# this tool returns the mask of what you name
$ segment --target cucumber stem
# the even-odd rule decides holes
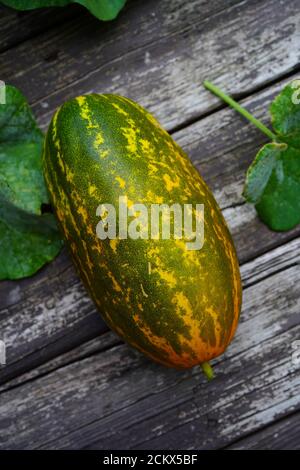
[[[202,369],[202,370],[208,381],[211,381],[214,377],[214,373],[212,367],[209,363],[210,362],[204,362],[200,365]]]
[[[238,103],[209,81],[205,80],[203,83],[204,87],[220,98],[252,123],[273,141],[277,141],[277,136],[260,121],[257,119],[244,108],[238,104]]]

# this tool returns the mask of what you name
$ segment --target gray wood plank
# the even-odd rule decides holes
[[[122,342],[118,336],[111,331],[107,332],[103,331],[103,334],[97,336],[93,339],[84,343],[57,357],[16,377],[0,386],[0,392],[17,386],[25,382],[30,381],[48,373],[85,357],[110,348]],[[243,287],[245,288],[257,283],[293,265],[300,265],[300,237],[265,254],[241,266],[241,272]]]
[[[53,8],[39,9],[27,11],[18,11],[0,4],[0,52],[14,47],[23,41],[31,38],[55,26],[56,27],[64,22],[74,18],[80,14],[83,19],[88,13],[85,14],[84,10],[78,6],[73,5],[69,8]]]
[[[217,99],[201,87],[202,80],[209,78],[234,93],[250,93],[254,89],[280,77],[298,66],[300,54],[297,47],[300,35],[300,14],[297,0],[282,3],[280,9],[276,0],[232,2],[230,7],[219,1],[209,2],[176,2],[170,10],[170,2],[163,0],[157,12],[151,1],[148,12],[138,16],[139,10],[132,9],[132,14],[124,15],[129,22],[112,23],[105,34],[92,27],[84,36],[75,24],[61,29],[61,36],[58,32],[25,43],[14,50],[14,54],[5,53],[0,56],[2,74],[3,78],[21,87],[31,102],[35,104],[35,109],[42,125],[46,126],[54,109],[71,96],[92,91],[124,94],[136,100],[153,112],[169,130],[216,108]],[[57,59],[45,64],[45,56],[57,52]],[[148,8],[148,2],[143,2],[143,8]],[[28,50],[34,50],[34,54],[28,54]]]
[[[1,329],[1,338],[5,341],[7,349],[7,365],[0,371],[0,381],[2,382],[15,375],[36,366],[65,351],[69,350],[85,341],[103,333],[107,328],[86,292],[68,258],[66,264],[61,271],[56,269],[61,263],[61,258],[53,262],[36,277],[31,280],[27,279],[17,282],[4,282],[0,284],[2,301],[7,305],[1,311],[0,317]]]
[[[176,448],[213,448],[220,447],[263,427],[299,408],[299,370],[291,361],[291,345],[299,336],[299,263],[294,250],[299,248],[298,239],[250,262],[253,275],[248,271],[249,263],[242,267],[246,287],[244,313],[237,337],[225,356],[215,361],[219,377],[208,386],[197,371],[182,373],[166,370],[151,363],[119,341],[106,329],[88,298],[64,254],[33,279],[18,283],[3,283],[0,287],[1,300],[5,308],[0,310],[0,326],[7,336],[10,365],[3,369],[2,379],[6,380],[37,365],[41,366],[6,385],[10,388],[0,395],[1,445],[15,448],[40,446],[46,448],[86,447],[99,448],[115,447]],[[232,7],[223,12],[220,2],[201,2],[209,5],[199,21],[199,2],[190,2],[186,16],[167,9],[167,2],[161,2],[162,14],[150,21],[142,15],[135,31],[129,25],[141,10],[125,12],[129,19],[123,31],[104,26],[101,35],[105,40],[101,45],[94,41],[101,34],[92,29],[84,41],[80,63],[74,43],[92,19],[80,24],[75,21],[15,48],[13,61],[7,53],[0,56],[6,78],[11,78],[27,92],[43,125],[47,124],[51,112],[65,97],[88,91],[118,91],[134,98],[150,108],[170,130],[216,109],[217,100],[204,91],[199,92],[198,84],[209,74],[220,84],[230,84],[230,91],[247,94],[293,70],[299,63],[295,45],[299,39],[299,17],[296,1],[286,2],[278,10],[274,0],[263,2],[232,2]],[[298,229],[288,234],[273,234],[258,222],[252,207],[244,204],[240,196],[244,172],[263,137],[228,110],[223,110],[175,134],[176,139],[189,151],[191,157],[214,190],[234,235],[240,258],[244,262],[293,238],[299,233]],[[264,106],[278,85],[245,100],[250,107],[265,118]],[[29,60],[28,46],[43,44]],[[62,49],[52,49],[57,33]],[[129,35],[135,32],[143,40],[134,42]],[[127,74],[122,74],[125,59]],[[140,34],[147,23],[146,35]],[[46,74],[36,72],[42,66]],[[63,65],[54,70],[59,61]]]
[[[86,15],[52,29],[44,34],[25,42],[14,49],[0,56],[1,71],[3,78],[21,87],[30,100],[34,101],[74,81],[103,65],[132,52],[163,37],[171,36],[198,21],[202,21],[225,8],[223,0],[214,0],[210,2],[203,0],[194,0],[191,4],[177,0],[172,2],[152,0],[146,2],[140,1],[129,2],[117,20],[107,23],[99,22],[90,15]],[[241,0],[230,0],[226,6],[241,2]],[[30,49],[35,54],[27,54]],[[39,73],[35,73],[38,67]]]
[[[300,413],[297,412],[272,424],[266,428],[243,439],[227,447],[228,449],[239,450],[300,450]]]
[[[76,347],[47,361],[23,374],[16,376],[16,377],[0,386],[0,392],[14,388],[26,382],[33,380],[57,369],[72,363],[100,352],[105,351],[115,346],[123,343],[123,341],[113,332],[109,330],[100,335],[97,336],[91,340],[83,342]]]
[[[0,282],[0,331],[8,346],[8,364],[0,373],[0,384],[53,358],[106,331],[107,328],[83,288],[67,256],[63,254],[33,278],[15,282]],[[176,133],[174,137],[187,152],[214,191],[232,231],[237,248],[240,261],[244,262],[265,252],[296,236],[300,229],[281,234],[269,231],[258,219],[252,206],[243,203],[241,195],[245,171],[259,147],[264,141],[264,137],[254,128],[229,109],[224,109]],[[245,105],[259,117],[266,119],[268,105],[273,95],[284,83],[280,83],[245,100]]]
[[[183,373],[158,366],[123,344],[115,346],[105,351],[58,369],[44,376],[2,393],[0,397],[1,448],[30,448],[34,447],[51,448],[169,448],[218,448],[246,435],[299,408],[300,368],[292,360],[293,342],[299,339],[300,274],[299,265],[288,267],[244,289],[244,307],[237,335],[224,356],[214,361],[217,377],[213,382],[207,383],[198,368]],[[260,257],[255,261],[260,265]]]
[[[220,0],[213,0],[209,2],[199,0],[188,3],[177,0],[170,2],[158,0],[129,0],[117,18],[112,22],[102,22],[97,19],[81,6],[72,4],[64,8],[46,8],[24,11],[19,11],[0,5],[0,43],[3,49],[11,48],[27,40],[33,44],[40,54],[43,45],[48,43],[49,39],[54,33],[57,45],[62,46],[66,51],[70,52],[73,43],[79,41],[76,49],[83,51],[95,60],[99,51],[107,41],[107,33],[112,38],[116,33],[124,36],[127,46],[131,43],[127,39],[134,37],[138,45],[156,40],[164,34],[174,32],[186,26],[197,19],[200,21],[219,11],[241,2],[241,0],[230,0],[225,4]],[[25,59],[24,50],[31,46],[25,43],[24,47],[20,46],[18,50],[10,53],[17,53],[20,59]],[[95,42],[86,43],[92,32]],[[72,54],[73,64],[76,68],[78,63]],[[50,26],[54,31],[49,32]],[[120,34],[116,32],[121,28]],[[39,39],[34,37],[39,35]]]

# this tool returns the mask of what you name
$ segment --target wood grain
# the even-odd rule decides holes
[[[217,378],[208,385],[199,370],[179,372],[158,366],[124,344],[107,328],[85,292],[65,251],[35,276],[20,282],[0,282],[0,338],[6,341],[8,364],[0,370],[0,448],[81,448],[108,449],[126,448],[165,449],[258,448],[299,448],[299,408],[300,368],[292,359],[294,341],[299,340],[300,284],[300,227],[287,233],[272,233],[258,220],[254,208],[244,202],[241,196],[245,172],[258,149],[266,140],[258,131],[201,87],[204,78],[210,79],[227,91],[234,93],[251,112],[270,126],[267,108],[273,97],[299,70],[300,13],[297,0],[228,0],[193,0],[189,2],[160,0],[131,0],[115,22],[101,23],[80,7],[19,13],[0,6],[0,78],[20,87],[28,97],[42,126],[45,130],[53,110],[69,97],[91,91],[120,93],[135,99],[154,113],[185,150],[213,190],[231,229],[239,256],[244,287],[244,306],[237,335],[224,356],[214,361]]]
[[[43,126],[47,125],[54,109],[70,97],[91,91],[119,93],[135,99],[156,115],[166,128],[172,129],[215,108],[218,100],[201,87],[203,80],[208,78],[232,92],[245,94],[292,71],[299,63],[300,14],[297,0],[281,3],[278,9],[278,0],[252,0],[230,3],[228,9],[221,1],[205,2],[184,2],[176,1],[172,9],[169,1],[163,0],[157,15],[151,1],[147,15],[138,15],[139,11],[114,22],[106,32],[104,25],[97,23],[97,28],[87,25],[87,31],[81,31],[81,24],[71,24],[51,33],[26,42],[15,49],[13,55],[9,51],[0,56],[0,65],[3,79],[20,87],[35,106],[35,110]],[[45,57],[57,53],[57,58],[50,63],[45,62]],[[181,4],[181,10],[175,10]],[[28,50],[35,52],[28,55]]]
[[[52,263],[31,279],[26,279],[19,282],[1,282],[0,287],[1,304],[0,313],[0,325],[2,334],[7,344],[8,356],[8,365],[0,371],[0,384],[37,366],[105,332],[107,328],[86,293],[65,252]],[[231,229],[241,263],[253,258],[293,238],[300,233],[299,228],[287,233],[278,234],[267,229],[257,218],[254,208],[244,202],[241,196],[245,171],[259,147],[264,141],[264,137],[255,129],[231,110],[225,109],[205,118],[174,134],[174,138],[188,153],[199,170],[213,190]],[[244,104],[260,118],[266,120],[268,106],[273,96],[286,82],[282,82],[248,98]]]
[[[300,435],[299,431],[300,427],[300,413],[296,412],[290,416],[286,417],[258,432],[252,434],[244,439],[239,440],[238,442],[228,447],[228,449],[241,450],[300,450]]]
[[[46,96],[74,80],[93,71],[97,66],[107,63],[131,53],[146,45],[157,41],[163,37],[166,38],[185,28],[205,19],[224,9],[224,2],[220,0],[214,0],[210,2],[203,0],[194,1],[190,3],[176,0],[171,3],[167,1],[150,0],[146,2],[140,1],[129,2],[117,20],[108,23],[100,22],[95,18],[87,14],[51,29],[40,35],[22,43],[19,47],[14,48],[13,53],[9,52],[0,56],[1,67],[4,78],[22,88],[26,95],[31,101],[35,101],[42,96]],[[238,3],[242,0],[230,0],[228,6]],[[32,50],[35,54],[28,54],[28,50]],[[38,67],[39,73],[35,73]]]
[[[15,47],[21,43],[43,33],[51,28],[56,27],[77,16],[81,15],[81,17],[85,17],[85,11],[77,5],[71,5],[70,8],[46,8],[27,11],[19,11],[0,4],[0,53],[11,48]]]
[[[69,351],[59,355],[53,359],[43,363],[39,366],[12,379],[0,386],[0,392],[17,386],[23,383],[41,376],[85,357],[110,348],[122,342],[119,337],[112,332],[103,330],[102,335],[98,335],[94,338],[74,348]],[[244,288],[251,286],[289,267],[300,264],[300,237],[288,243],[280,246],[274,250],[263,255],[241,266],[241,271],[242,279]]]
[[[2,393],[0,407],[0,428],[6,432],[1,437],[1,447],[20,448],[40,447],[45,448],[167,448],[218,448],[299,408],[299,369],[292,361],[292,342],[299,338],[300,276],[299,266],[291,266],[245,289],[243,314],[236,337],[224,356],[215,360],[216,380],[208,385],[197,368],[192,371],[180,372],[163,368],[149,361],[127,346],[122,344],[62,367],[42,377]]]

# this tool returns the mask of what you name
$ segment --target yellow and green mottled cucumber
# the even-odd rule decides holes
[[[86,287],[108,325],[128,343],[159,363],[172,367],[185,368],[204,363],[224,352],[236,329],[241,308],[241,285],[239,267],[233,242],[221,212],[211,192],[186,155],[150,113],[134,102],[122,96],[90,94],[70,100],[57,110],[52,120],[46,137],[43,160],[45,177],[56,216],[76,266]],[[96,210],[101,203],[111,204],[118,210],[119,196],[127,197],[128,205],[141,203],[150,208],[151,204],[204,204],[204,244],[201,250],[187,250],[185,240],[175,238],[99,239],[95,230],[99,221]]]

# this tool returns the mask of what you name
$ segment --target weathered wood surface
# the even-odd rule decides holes
[[[297,238],[285,245],[281,245],[272,252],[269,252],[241,266],[241,270],[244,289],[263,280],[268,277],[289,267],[300,264],[300,240]],[[103,336],[97,335],[95,338],[85,343],[79,347],[60,355],[51,361],[48,361],[40,366],[11,380],[0,387],[0,391],[5,389],[14,387],[19,384],[26,381],[69,363],[75,360],[109,347],[114,344],[123,342],[111,332]],[[109,330],[107,329],[102,332],[105,333]],[[69,349],[66,346],[65,350]]]
[[[136,2],[116,23],[103,26],[93,20],[83,31],[76,20],[26,42],[13,50],[13,55],[9,50],[0,56],[0,68],[3,79],[21,87],[35,107],[42,124],[47,124],[54,109],[69,97],[90,91],[103,92],[115,92],[129,96],[150,109],[169,130],[182,125],[188,120],[197,118],[215,107],[218,100],[200,86],[203,80],[208,77],[232,92],[245,94],[276,79],[298,67],[300,55],[298,46],[300,38],[300,13],[298,0],[292,0],[278,4],[278,0],[249,0],[225,2],[220,0],[183,2],[179,0],[173,1]],[[50,55],[54,58],[51,62],[44,60]]]
[[[2,304],[0,322],[10,359],[9,363],[0,374],[0,383],[14,376],[40,364],[98,335],[107,329],[85,292],[67,256],[64,252],[60,257],[39,273],[34,279],[24,280],[18,283],[10,282],[1,282],[0,289]],[[300,231],[299,229],[283,234],[271,232],[259,221],[252,206],[245,204],[241,196],[245,171],[259,147],[264,141],[264,136],[228,108],[205,118],[174,134],[174,138],[188,153],[213,190],[232,230],[241,263],[246,261],[296,236]],[[267,118],[267,109],[272,97],[282,86],[282,82],[248,98],[244,103],[259,117]]]
[[[161,368],[130,349],[108,330],[86,294],[65,252],[30,280],[0,283],[0,338],[6,340],[8,363],[0,372],[0,448],[199,448],[280,446],[296,448],[300,442],[295,411],[299,408],[299,369],[292,362],[292,343],[299,338],[299,284],[300,228],[285,234],[272,233],[257,219],[254,209],[243,201],[241,194],[245,171],[259,147],[265,140],[261,134],[201,87],[203,78],[210,78],[228,90],[245,97],[243,103],[269,125],[267,106],[286,81],[290,80],[299,66],[299,2],[257,1],[211,1],[150,1],[131,1],[115,23],[102,24],[86,13],[77,17],[78,9],[63,13],[55,25],[57,11],[28,13],[15,40],[4,20],[13,27],[27,15],[0,9],[0,51],[0,78],[19,86],[29,98],[42,125],[46,126],[53,109],[70,96],[91,91],[123,93],[146,105],[170,131],[175,130],[174,137],[187,152],[215,193],[233,233],[239,256],[245,290],[242,320],[236,337],[225,356],[214,361],[218,379],[208,385],[197,370],[181,373]],[[42,33],[34,18],[43,20],[48,17]],[[288,419],[293,423],[289,438],[285,436]]]
[[[52,27],[57,26],[74,17],[85,14],[84,10],[73,4],[71,8],[53,8],[39,9],[28,11],[17,11],[1,5],[0,16],[0,53],[17,45],[21,42],[29,39],[39,34]]]
[[[292,343],[299,337],[300,293],[300,274],[298,261],[290,257],[290,266],[282,264],[283,249],[278,249],[244,265],[243,274],[249,284],[244,291],[244,309],[236,338],[224,356],[214,361],[217,377],[212,383],[208,384],[197,369],[185,372],[172,371],[155,365],[124,344],[114,345],[106,350],[92,352],[86,359],[71,359],[69,363],[57,365],[56,369],[44,372],[39,378],[29,380],[2,393],[0,405],[0,414],[5,432],[1,438],[2,446],[56,448],[82,447],[105,448],[113,447],[174,448],[178,446],[182,448],[214,448],[219,447],[299,408],[299,395],[300,389],[299,370],[292,360]],[[261,270],[264,263],[268,268],[268,277],[261,279]],[[300,242],[299,238],[286,252],[299,250]]]
[[[299,450],[300,448],[299,432],[300,426],[300,413],[298,412],[278,421],[264,429],[247,437],[228,447],[228,449],[249,450],[258,449],[277,450],[275,449],[288,450]]]

